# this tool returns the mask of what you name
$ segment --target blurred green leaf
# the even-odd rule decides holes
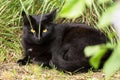
[[[106,75],[107,80],[111,75],[112,75],[118,70],[120,69],[120,41],[116,47],[115,47],[114,51],[111,56],[106,62],[103,69]]]
[[[109,27],[107,26],[111,24],[109,23],[113,22],[111,21],[113,16],[112,15],[116,7],[116,5],[114,3],[113,6],[105,10],[107,11],[103,12],[102,16],[99,18],[99,21],[97,26],[100,28]]]
[[[110,2],[114,2],[111,0],[98,0],[99,5],[100,4]]]
[[[86,1],[86,5],[91,6],[94,1],[95,0],[84,0]]]
[[[76,18],[81,15],[85,8],[85,0],[66,0],[66,1],[60,13],[60,17],[74,18]]]
[[[107,11],[106,13],[103,13],[102,18],[101,16],[98,23],[98,27],[101,28],[107,27],[111,22],[110,12]]]
[[[100,61],[101,59],[104,55],[107,50],[107,46],[106,48],[105,44],[103,44],[101,45],[89,46],[85,48],[85,54],[87,57],[91,57],[90,60],[91,65],[96,69],[99,67]]]

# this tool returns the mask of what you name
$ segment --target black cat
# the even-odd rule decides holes
[[[83,24],[70,23],[66,24],[57,24],[53,23],[53,21],[56,15],[56,10],[55,10],[50,13],[41,15],[29,15],[28,18],[25,12],[22,12],[23,21],[24,23],[22,40],[22,44],[24,49],[25,57],[22,59],[18,60],[18,63],[24,65],[31,62],[38,62],[38,64],[43,64],[43,66],[48,66],[53,65],[59,70],[68,71],[72,72],[76,70],[79,70],[88,69],[91,67],[89,63],[89,58],[85,57],[84,52],[84,48],[89,45],[94,45],[99,44],[106,43],[108,39],[107,38],[102,32],[93,28],[88,26],[89,25]],[[105,59],[106,60],[108,56],[107,54],[102,60],[101,63],[101,67],[103,64]],[[41,24],[40,27],[40,29],[39,28],[39,24]],[[41,17],[42,15],[42,19],[40,19]],[[39,32],[40,31],[40,34]]]

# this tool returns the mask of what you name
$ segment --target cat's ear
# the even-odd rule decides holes
[[[28,26],[33,25],[31,26],[36,25],[36,21],[31,15],[27,15],[23,10],[22,13],[23,22],[25,26]]]
[[[45,15],[45,20],[43,20],[47,23],[50,23],[51,22],[55,19],[56,15],[56,13],[57,9],[56,9],[51,12]]]

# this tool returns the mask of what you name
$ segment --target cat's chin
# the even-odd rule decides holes
[[[38,45],[42,44],[42,42],[40,41],[34,41],[34,43]]]
[[[39,39],[35,40],[34,39],[34,43],[38,45],[42,44],[43,42],[43,40],[42,39],[38,40]]]

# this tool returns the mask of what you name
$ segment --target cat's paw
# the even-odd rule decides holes
[[[16,62],[20,65],[26,65],[27,63],[28,62],[23,59],[20,59]]]
[[[49,66],[55,68],[55,66],[52,61],[51,59],[49,62]]]

